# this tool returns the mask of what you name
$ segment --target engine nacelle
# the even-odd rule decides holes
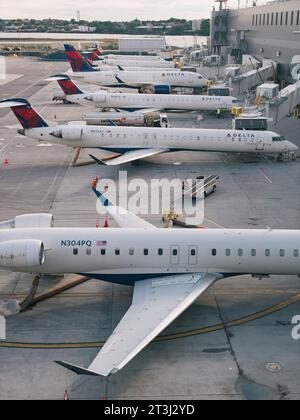
[[[93,102],[98,104],[105,105],[106,103],[106,94],[104,93],[96,93],[88,96],[87,99],[92,101]]]
[[[152,89],[153,93],[156,94],[171,94],[171,90],[172,92],[171,86],[167,85],[154,85]]]
[[[75,126],[70,125],[70,126],[63,127],[62,129],[56,130],[49,134],[53,136],[53,137],[65,140],[65,141],[69,141],[71,146],[73,146],[75,142],[77,142],[79,146],[82,140],[83,133],[83,129],[82,125],[73,125]]]
[[[54,224],[54,219],[52,214],[46,213],[39,213],[37,214],[28,214],[17,216],[14,220],[14,227],[17,228],[52,228]]]
[[[42,241],[38,240],[14,240],[10,241],[7,241],[0,243],[0,267],[8,268],[13,269],[23,268],[38,267],[43,265],[45,261],[45,256],[44,245]]]

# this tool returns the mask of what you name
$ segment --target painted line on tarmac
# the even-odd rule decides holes
[[[214,325],[191,330],[188,330],[168,335],[157,337],[153,342],[164,342],[201,335],[213,333],[226,329],[241,326],[278,312],[290,306],[300,302],[300,294],[296,294],[287,300],[278,304],[254,313],[226,323],[222,323]],[[104,346],[105,342],[60,343],[37,343],[11,342],[5,341],[0,343],[0,348],[29,349],[33,350],[66,349],[81,349],[100,348]]]
[[[273,182],[265,173],[262,169],[258,168],[258,170],[263,176],[270,184],[273,184]]]

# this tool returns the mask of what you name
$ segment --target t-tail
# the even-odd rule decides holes
[[[65,95],[77,95],[85,93],[72,81],[68,75],[62,74],[58,74],[51,77],[45,80],[50,81],[57,81],[63,91]]]
[[[83,54],[89,59],[89,60],[93,62],[94,61],[98,61],[99,59],[99,57],[95,52],[91,51],[91,52],[89,51]]]
[[[8,99],[0,102],[0,108],[11,108],[17,118],[24,129],[40,128],[45,127],[49,127],[49,125],[32,107],[30,103],[25,99]]]
[[[72,45],[66,44],[65,43],[64,47],[70,63],[72,70],[74,73],[79,72],[93,72],[97,71],[93,66],[88,59],[84,58]]]

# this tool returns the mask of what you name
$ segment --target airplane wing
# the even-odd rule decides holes
[[[118,225],[122,228],[129,228],[152,229],[156,229],[156,227],[149,223],[144,220],[133,213],[130,212],[123,208],[118,207],[107,198],[106,198],[104,194],[94,188],[92,189],[98,198],[102,206],[106,207],[108,212],[114,219]]]
[[[218,274],[199,273],[192,275],[186,275],[186,274],[169,277],[154,278],[143,281],[135,282],[133,301],[131,306],[115,330],[88,369],[81,368],[65,362],[55,362],[60,365],[80,375],[103,376],[108,376],[115,373],[124,367],[128,363],[169,325],[173,321],[181,314],[203,293],[218,280],[223,277]]]
[[[153,82],[126,82],[120,78],[122,77],[120,76],[115,76],[116,79],[119,84],[123,84],[125,88],[126,86],[129,87],[136,88],[136,89],[140,87],[151,87],[153,86]]]
[[[126,152],[120,156],[111,158],[104,160],[99,159],[93,155],[90,154],[90,157],[96,161],[99,165],[115,166],[131,162],[153,156],[163,153],[165,153],[169,151],[169,149],[137,149],[139,150],[134,150]]]
[[[164,108],[141,108],[137,110],[131,111],[127,109],[129,108],[115,108],[116,112],[120,112],[124,113],[125,112],[129,115],[127,116],[131,116],[135,114],[148,114],[158,112],[159,112]]]

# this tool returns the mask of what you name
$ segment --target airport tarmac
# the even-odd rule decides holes
[[[235,278],[221,281],[210,289],[163,333],[161,339],[151,344],[120,372],[108,378],[79,377],[54,364],[53,360],[61,360],[87,367],[131,304],[132,288],[92,280],[40,304],[30,310],[7,319],[7,342],[0,342],[0,399],[63,399],[66,388],[72,399],[300,399],[300,369],[299,358],[300,342],[292,339],[292,318],[300,313],[300,278],[279,276],[261,280],[245,276]],[[220,176],[217,192],[205,201],[205,227],[266,228],[281,228],[300,229],[300,161],[279,163],[265,157],[204,153],[178,153],[149,160],[138,165],[122,167],[130,178],[183,178],[213,174]],[[46,211],[54,214],[56,226],[95,226],[98,220],[103,225],[104,219],[96,212],[96,200],[90,189],[91,180],[96,176],[117,179],[119,169],[96,166],[71,167],[74,150],[58,145],[40,144],[17,134],[18,124],[10,110],[0,112],[0,171],[1,193],[0,220],[6,220],[22,213]],[[75,105],[54,104],[50,101],[54,85],[49,85],[42,80],[53,73],[67,69],[66,63],[46,63],[33,60],[10,58],[8,62],[9,73],[21,76],[0,87],[0,99],[25,95],[45,117],[54,121],[79,120],[86,109]],[[0,299],[23,299],[29,291],[32,279],[29,275],[0,273]],[[219,119],[211,114],[191,114],[171,114],[170,120],[172,127],[231,127],[230,115]],[[275,130],[300,146],[300,120],[286,118]],[[40,291],[59,283],[59,279],[46,277],[41,280]],[[147,220],[162,227],[160,216],[146,216]],[[88,159],[88,151],[80,156],[80,162]]]

